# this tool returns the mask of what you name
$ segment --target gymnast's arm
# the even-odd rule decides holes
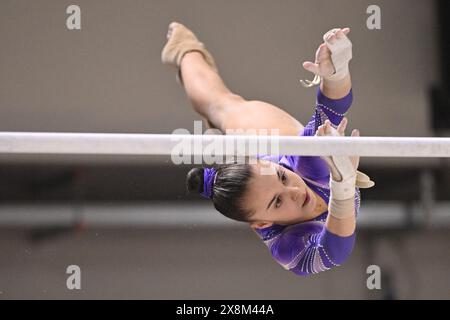
[[[356,172],[359,162],[359,157],[338,156],[322,157],[329,168],[330,198],[328,208],[328,215],[325,224],[318,227],[310,222],[302,223],[286,229],[277,244],[272,246],[273,253],[283,265],[298,275],[306,275],[327,270],[345,262],[352,253],[355,241],[356,217],[355,210]],[[343,136],[347,121],[345,117],[335,130],[331,125],[331,121],[327,120],[318,128],[316,136]],[[358,132],[354,130],[351,136],[358,136]]]
[[[356,218],[354,213],[355,211],[354,205],[350,212],[353,212],[353,216],[343,219],[338,219],[329,213],[326,221],[325,226],[327,230],[336,235],[342,237],[348,237],[354,234],[356,227]],[[353,198],[353,205],[354,203],[354,196]]]
[[[355,190],[356,170],[360,158],[342,157],[338,163],[333,163],[335,157],[323,157],[330,170],[329,180],[330,184],[330,197],[327,220],[317,236],[311,235],[302,240],[304,247],[300,245],[292,251],[291,256],[299,257],[298,262],[295,267],[290,270],[297,274],[305,275],[322,271],[341,264],[351,255],[355,241],[356,218],[355,209]],[[351,79],[348,64],[352,54],[351,50],[352,44],[346,36],[349,32],[348,28],[331,30],[324,35],[324,43],[317,49],[315,62],[306,62],[302,65],[308,70],[322,78],[317,97],[318,106],[328,119],[323,125],[316,127],[321,122],[318,114],[314,115],[315,131],[309,130],[302,135],[313,135],[317,129],[316,135],[344,135],[345,128],[347,121],[343,116],[350,106],[352,101]],[[299,157],[298,163],[302,163],[308,167],[315,168],[319,167],[315,157]],[[331,123],[338,126],[337,130],[331,127]],[[354,131],[351,136],[360,134]],[[294,253],[300,250],[300,254],[292,255]]]
[[[326,79],[323,79],[320,85],[320,89],[323,94],[327,97],[331,99],[340,99],[346,96],[347,96],[350,91],[352,86],[350,73],[348,73],[344,78],[336,81],[330,81]]]
[[[352,85],[350,76],[349,72],[344,78],[338,81],[330,81],[323,79],[320,85],[320,89],[324,95],[331,99],[340,99],[346,96],[350,92]],[[355,232],[356,226],[356,218],[354,214],[344,219],[338,219],[333,216],[329,214],[326,221],[325,226],[328,230],[334,234],[342,237],[346,237],[351,236]],[[351,209],[354,213],[355,209],[354,205],[355,203],[355,199],[353,195],[353,199]],[[327,210],[330,211],[330,206]]]
[[[323,76],[320,86],[320,90],[327,99],[336,100],[346,97],[350,92],[352,86],[348,63],[352,55],[352,44],[346,35],[351,31],[348,28],[331,30],[324,35],[324,43],[319,48],[316,55],[316,64],[306,63],[305,67],[311,67],[310,71],[320,71],[328,75],[333,68],[335,73],[330,76]],[[354,202],[354,192],[351,198],[347,195],[345,206],[337,210],[345,209],[351,212],[338,219],[333,214],[329,214],[326,223],[326,229],[339,236],[348,237],[354,233],[356,225]],[[342,116],[335,119],[331,118],[332,122],[339,127],[333,131],[326,122],[322,127],[317,130],[317,135],[345,135],[345,128],[347,120],[342,121]],[[340,177],[338,170],[333,164],[330,157],[327,163],[331,169],[330,182],[333,181],[335,186],[339,185],[336,180]],[[330,200],[329,212],[334,209],[331,202]],[[338,206],[344,202],[337,200]],[[356,167],[359,160],[354,159]],[[354,168],[348,168],[350,171]],[[331,188],[334,184],[330,184]]]
[[[328,269],[343,264],[350,256],[353,250],[356,238],[356,219],[354,203],[354,196],[348,200],[344,200],[340,206],[344,217],[337,218],[335,213],[337,213],[334,207],[338,201],[334,201],[334,205],[331,205],[332,198],[330,200],[329,211],[326,222],[318,239],[318,247],[323,262]]]
[[[335,263],[339,264],[346,260],[351,253],[355,240],[356,218],[355,210],[356,180],[356,172],[359,162],[359,156],[332,156],[328,157],[323,157],[330,170],[330,198],[328,206],[328,215],[325,224],[325,229],[322,233],[321,244],[330,254],[330,256],[334,257]],[[317,136],[344,136],[347,122],[345,117],[335,130],[328,119],[317,131]],[[353,130],[351,136],[359,136],[359,131]]]

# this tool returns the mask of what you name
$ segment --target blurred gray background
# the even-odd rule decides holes
[[[247,226],[222,217],[208,201],[185,193],[184,177],[192,166],[174,166],[164,157],[0,155],[0,299],[36,298],[253,299],[387,299],[450,298],[450,235],[450,173],[448,159],[363,158],[360,167],[376,181],[377,187],[362,191],[362,205],[355,252],[344,266],[307,278],[298,277],[277,265],[264,245]],[[193,131],[194,120],[201,120],[190,106],[173,70],[161,64],[160,57],[169,22],[179,21],[191,28],[216,58],[221,75],[230,89],[246,98],[266,101],[281,107],[305,125],[314,109],[315,89],[302,89],[298,79],[313,78],[301,67],[301,61],[312,60],[323,33],[334,27],[350,27],[353,46],[352,71],[354,102],[349,114],[349,128],[359,128],[365,136],[448,136],[448,130],[435,124],[440,114],[435,109],[432,88],[446,92],[442,35],[438,20],[438,1],[402,0],[395,1],[193,0],[110,1],[0,0],[0,131],[170,133],[179,127]],[[82,273],[82,291],[66,289],[66,267],[73,264],[80,265]],[[70,31],[66,28],[66,8],[72,4],[80,5],[82,29]],[[368,290],[366,267],[379,264],[383,277],[382,290]],[[372,4],[381,7],[381,31],[366,28],[367,7]]]

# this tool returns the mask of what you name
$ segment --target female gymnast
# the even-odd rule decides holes
[[[355,239],[356,216],[360,206],[360,188],[368,188],[374,185],[368,176],[357,170],[360,157],[338,156],[323,157],[303,156],[277,156],[259,155],[257,163],[230,163],[214,165],[208,168],[194,168],[187,175],[187,189],[211,199],[216,209],[228,218],[248,223],[267,246],[275,260],[285,268],[299,275],[314,274],[342,264],[351,254]],[[348,121],[344,116],[352,102],[351,81],[348,64],[352,56],[352,45],[347,36],[350,28],[332,29],[323,36],[323,42],[316,51],[315,62],[304,62],[303,67],[315,75],[314,81],[302,82],[306,86],[319,85],[315,110],[306,127],[280,108],[262,101],[248,101],[228,89],[220,77],[213,57],[192,31],[179,23],[174,22],[169,25],[167,42],[162,51],[162,63],[177,67],[177,81],[182,84],[193,107],[203,118],[209,128],[218,128],[223,134],[228,129],[278,129],[280,135],[301,136],[343,136]],[[275,169],[272,175],[263,174],[261,168],[269,164]],[[359,131],[355,129],[350,136],[359,137]]]

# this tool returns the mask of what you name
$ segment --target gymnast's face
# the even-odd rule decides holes
[[[293,224],[309,220],[317,216],[316,207],[318,202],[316,198],[316,194],[307,186],[302,178],[297,174],[277,164],[263,160],[261,160],[256,164],[252,164],[253,176],[250,180],[245,198],[245,203],[254,213],[250,218],[251,227],[256,228],[264,228],[270,226],[275,223],[284,225]]]

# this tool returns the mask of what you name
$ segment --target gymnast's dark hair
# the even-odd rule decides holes
[[[249,181],[252,176],[251,166],[246,163],[233,163],[229,164],[223,164],[212,166],[217,172],[217,177],[215,183],[213,184],[212,201],[216,210],[231,219],[244,222],[248,222],[249,218],[252,214],[251,210],[245,208],[243,198],[247,190]],[[204,180],[204,168],[193,168],[188,173],[186,179],[186,186],[189,193],[202,193]]]

